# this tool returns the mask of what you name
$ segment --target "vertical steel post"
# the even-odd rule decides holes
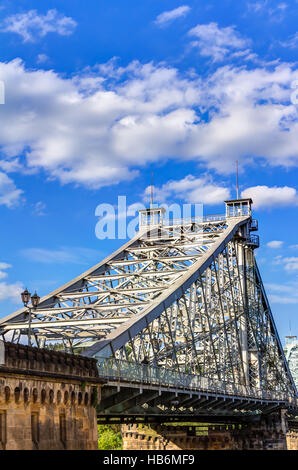
[[[247,327],[247,321],[246,316],[248,311],[247,298],[246,270],[246,260],[245,247],[242,240],[237,242],[238,254],[238,260],[240,276],[240,281],[242,294],[243,310],[243,314],[240,318],[240,341],[245,382],[248,387],[249,385],[249,363],[248,350]]]

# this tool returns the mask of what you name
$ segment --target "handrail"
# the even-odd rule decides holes
[[[200,223],[211,222],[222,221],[226,220],[226,215],[222,214],[217,215],[210,215],[191,217],[180,218],[168,219],[164,218],[158,219],[156,223],[152,223],[152,218],[149,216],[143,216],[141,225],[161,225],[165,226],[180,225],[186,225],[192,223]]]
[[[98,372],[100,377],[120,381],[128,381],[134,383],[138,383],[187,389],[189,390],[244,397],[255,399],[281,401],[292,403],[297,406],[296,397],[292,397],[282,391],[270,391],[254,388],[253,389],[244,385],[231,383],[213,379],[199,375],[195,375],[159,367],[112,358],[107,358],[97,357]]]
[[[246,206],[227,206],[227,217],[237,217],[247,215],[251,215],[251,212],[250,207]]]
[[[171,219],[163,219],[163,225],[167,226],[170,225],[186,225],[192,223],[200,223],[211,222],[222,221],[226,220],[226,216],[222,214],[218,215],[211,215],[192,217],[183,218]]]
[[[254,235],[250,234],[248,240],[247,238],[246,244],[249,246],[253,246],[254,248],[258,248],[260,246],[260,242],[259,235]]]
[[[234,210],[231,210],[226,214],[205,215],[192,217],[178,218],[173,219],[160,217],[161,218],[154,218],[150,215],[142,215],[141,224],[142,226],[149,225],[160,225],[167,226],[180,225],[184,225],[192,223],[199,223],[212,222],[223,221],[230,217],[238,217],[250,215],[249,209],[241,207],[243,208],[238,208]]]

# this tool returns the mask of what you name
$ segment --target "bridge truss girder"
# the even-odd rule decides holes
[[[25,308],[0,321],[0,331],[4,339],[8,337],[16,342],[27,336],[30,343],[39,347],[47,347],[59,343],[69,350],[74,350],[97,358],[108,357],[137,364],[148,358],[150,366],[200,377],[224,384],[225,388],[231,384],[247,387],[253,391],[281,392],[292,398],[296,396],[296,390],[281,345],[254,256],[253,247],[250,241],[250,215],[232,217],[220,217],[210,220],[191,221],[185,224],[143,228],[134,238],[106,259],[74,280],[42,299],[39,306],[29,314]]]
[[[184,227],[172,227],[154,230],[150,228],[143,229],[130,241],[100,263],[70,282],[41,299],[39,306],[28,315],[28,310],[24,308],[0,320],[0,332],[4,340],[8,338],[15,342],[23,342],[25,338],[29,337],[31,344],[40,347],[48,347],[60,341],[65,349],[72,351],[84,348],[105,337],[116,328],[141,312],[182,276],[195,261],[202,257],[226,227],[226,221],[220,220],[216,223],[199,223],[189,224]]]
[[[246,227],[245,220],[230,228],[230,234],[225,233],[224,242],[219,239],[210,251],[205,254],[206,260],[198,260],[188,271],[188,275],[178,281],[172,290],[166,292],[167,296],[161,299],[156,307],[152,306],[126,323],[89,349],[88,353],[96,357],[113,356],[121,361],[140,363],[146,357],[152,365],[188,374],[198,375],[221,382],[244,385],[256,390],[263,390],[275,392],[284,392],[293,398],[297,393],[285,359],[276,328],[254,256],[253,249],[246,244],[245,231]]]

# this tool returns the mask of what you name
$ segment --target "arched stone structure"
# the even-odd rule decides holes
[[[0,365],[0,449],[28,450],[37,449],[45,449],[49,450],[60,449],[97,449],[97,434],[96,411],[93,397],[98,397],[100,390],[100,381],[97,375],[96,360],[55,351],[43,350],[27,346],[5,343],[5,363]]]
[[[297,433],[291,432],[286,435],[286,430],[283,426],[282,422],[283,418],[283,412],[262,418],[257,422],[246,423],[240,424],[224,424],[218,425],[208,424],[178,425],[174,426],[160,425],[138,425],[134,424],[122,425],[123,449],[126,450],[258,450],[276,450],[297,449]]]

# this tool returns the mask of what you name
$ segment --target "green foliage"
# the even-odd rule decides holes
[[[98,404],[98,394],[97,387],[92,387],[91,402],[93,407],[96,408]]]
[[[85,381],[81,382],[80,387],[81,390],[84,391],[85,391],[87,383],[88,382]]]
[[[49,343],[51,344],[47,344],[44,346],[46,350],[47,349],[58,351],[64,351],[65,349],[65,347],[63,343]]]
[[[132,349],[128,344],[125,348],[126,350],[127,355],[129,358],[132,351]]]
[[[122,450],[122,438],[119,425],[98,425],[98,449],[103,450]]]

